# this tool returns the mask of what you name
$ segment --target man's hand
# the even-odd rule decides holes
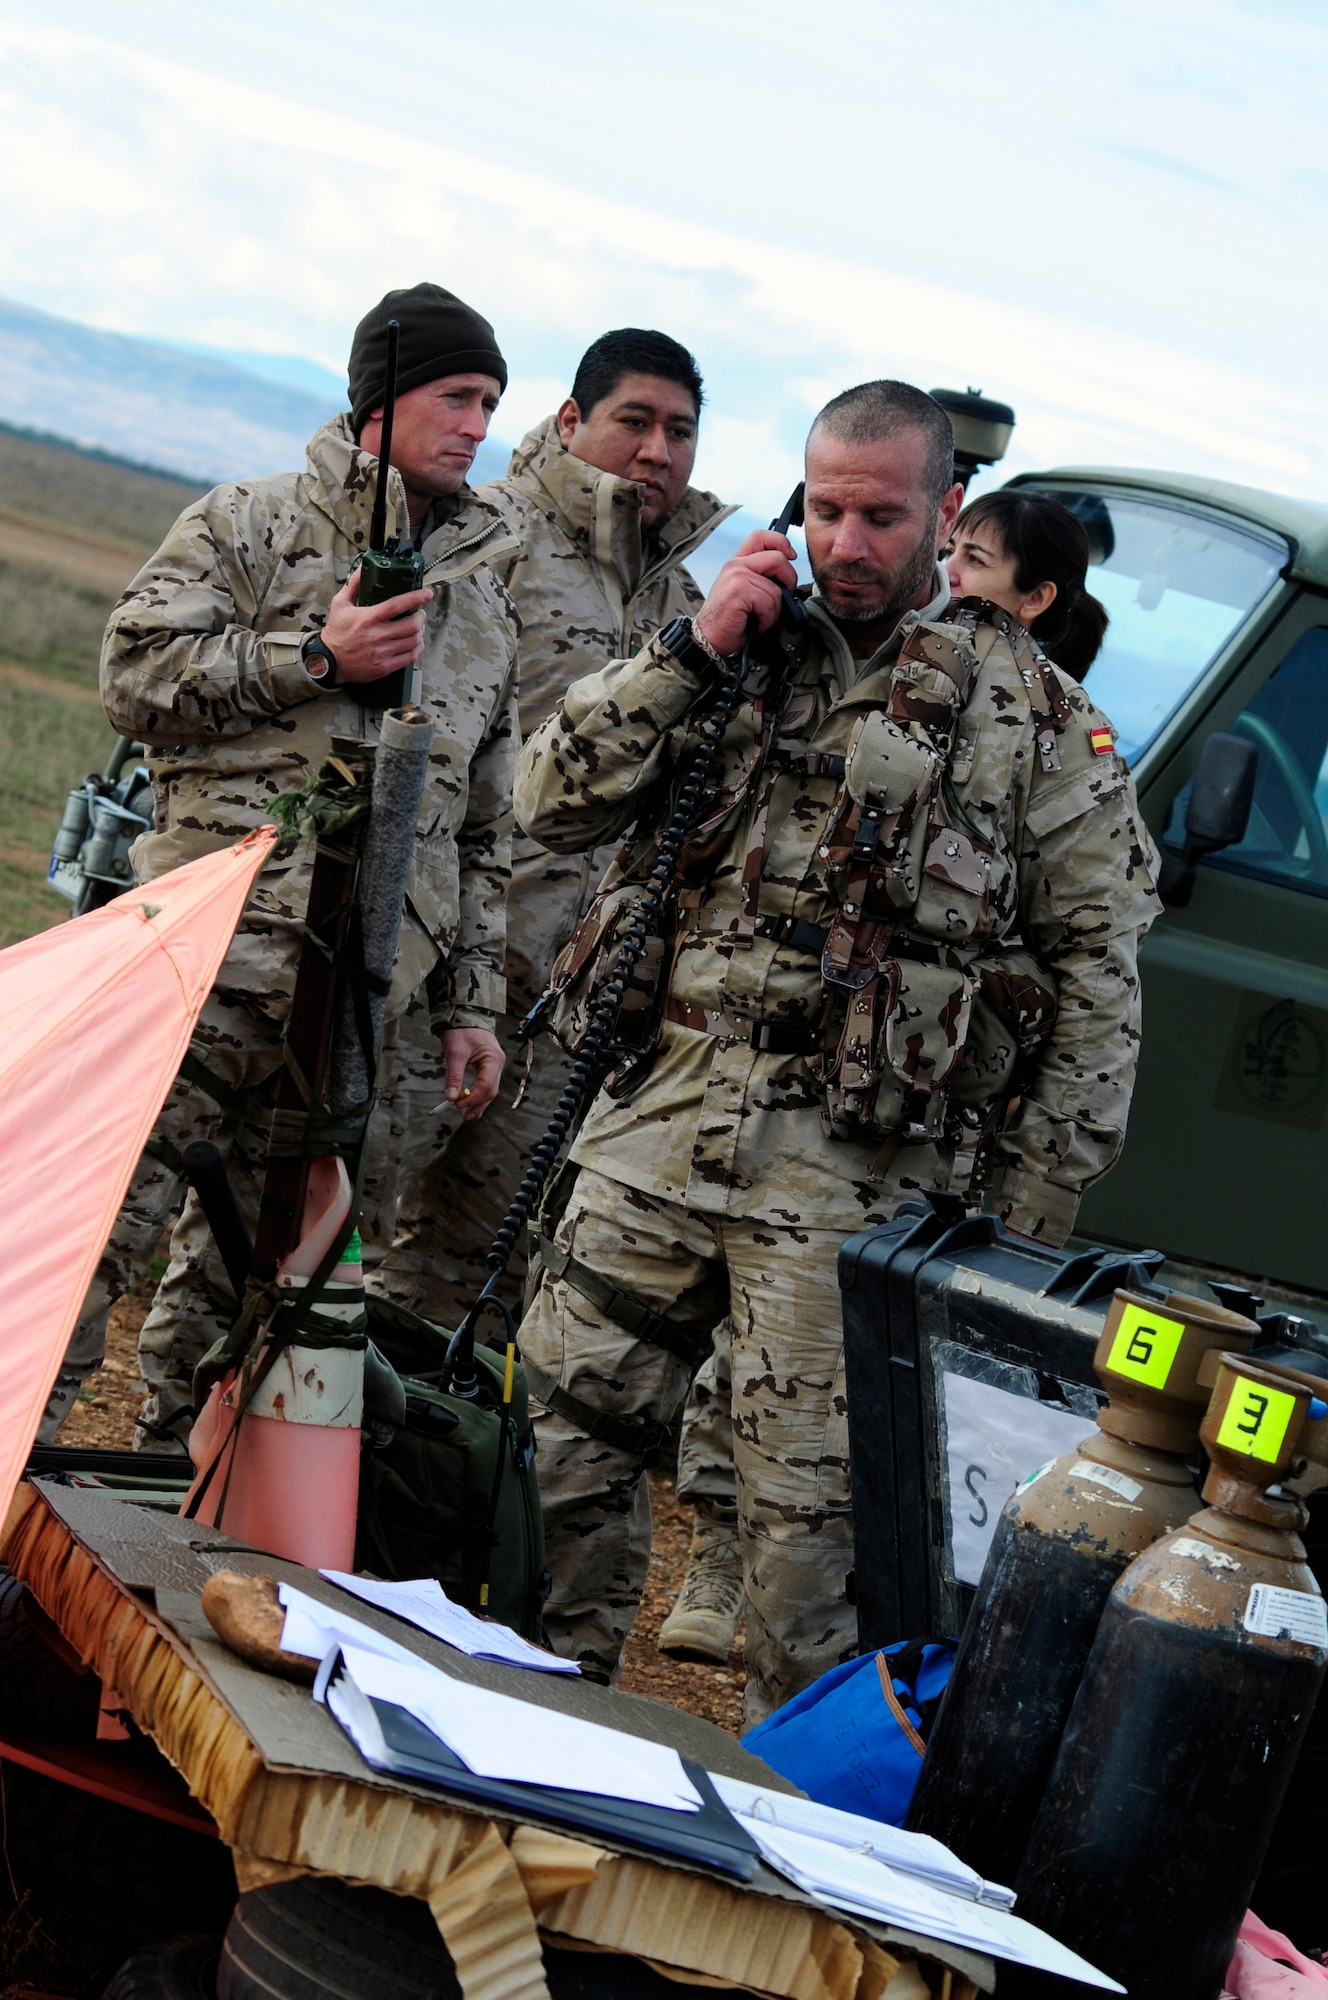
[[[723,565],[700,611],[696,615],[693,624],[715,650],[726,657],[736,652],[744,641],[749,618],[755,617],[759,631],[769,630],[781,609],[780,587],[796,588],[795,548],[787,538],[767,530],[758,530],[748,537],[737,554]]]
[[[505,1064],[505,1055],[495,1035],[487,1030],[470,1028],[444,1030],[441,1039],[446,1060],[445,1099],[459,1107],[464,1122],[472,1122],[481,1117],[496,1096]],[[475,1080],[471,1087],[466,1087],[467,1073],[473,1073]]]
[[[360,571],[357,567],[332,601],[321,636],[336,658],[338,682],[370,682],[413,665],[423,651],[425,621],[422,610],[433,594],[430,590],[412,591],[363,609],[357,605]]]

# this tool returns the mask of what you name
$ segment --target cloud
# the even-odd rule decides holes
[[[1018,408],[1015,463],[1149,463],[1312,492],[1328,450],[1328,392],[1300,393],[1256,372],[1044,308],[1033,289],[1024,303],[983,292],[980,263],[960,260],[942,283],[664,212],[614,197],[609,171],[598,194],[556,178],[328,110],[292,89],[266,89],[56,27],[0,21],[0,168],[25,199],[0,208],[0,290],[108,328],[229,347],[304,353],[339,371],[354,321],[382,290],[429,275],[451,284],[495,319],[514,377],[498,427],[508,437],[555,405],[587,340],[611,324],[662,325],[695,348],[707,377],[710,404],[697,474],[718,491],[770,513],[796,474],[805,422],[824,395],[871,374],[896,374],[928,386],[979,383]]]

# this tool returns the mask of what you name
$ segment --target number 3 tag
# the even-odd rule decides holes
[[[1217,1436],[1217,1443],[1230,1450],[1272,1464],[1279,1459],[1296,1407],[1296,1396],[1237,1375]]]

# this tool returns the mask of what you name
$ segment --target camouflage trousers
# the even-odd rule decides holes
[[[755,1723],[856,1649],[856,1626],[844,1589],[853,1558],[837,1258],[844,1232],[708,1216],[650,1197],[588,1169],[581,1172],[556,1233],[557,1244],[611,1285],[699,1330],[730,1313],[733,1460],[748,1612],[746,1722]],[[553,1645],[597,1676],[614,1675],[640,1602],[651,1545],[650,1500],[641,1454],[622,1439],[606,1441],[538,1398],[534,1401],[538,1469],[553,1587],[545,1622]],[[672,1423],[686,1397],[691,1371],[686,1358],[624,1332],[569,1283],[545,1270],[521,1329],[525,1362],[564,1393],[610,1417]]]
[[[83,1378],[101,1364],[110,1307],[142,1273],[174,1215],[168,1264],[139,1337],[139,1368],[150,1392],[143,1420],[183,1440],[187,1435],[194,1365],[235,1319],[236,1304],[201,1208],[179,1174],[145,1153],[137,1169],[82,1309],[43,1422],[42,1436],[51,1437],[71,1407]],[[193,1074],[180,1073],[157,1122],[156,1133],[178,1155],[192,1139],[212,1139],[223,1153],[242,1216],[253,1232],[265,1174],[276,1077],[281,1063],[281,1025],[253,1008],[252,997],[216,986],[204,1006],[189,1050]],[[377,1107],[371,1124],[361,1226],[367,1265],[384,1255],[394,1230],[398,1191],[405,1176],[421,1176],[446,1138],[444,1115],[436,1115],[443,1097],[445,1065],[422,989],[384,1029]],[[136,1439],[145,1448],[170,1448],[150,1431]]]
[[[525,1051],[511,1041],[517,1021],[511,1017],[499,1021],[497,1032],[508,1060],[497,1098],[482,1119],[464,1125],[448,1114],[455,1126],[445,1150],[422,1171],[402,1180],[394,1239],[374,1278],[374,1290],[441,1326],[454,1329],[489,1277],[486,1255],[561,1094],[572,1063],[548,1034],[539,1038],[528,1087],[519,1106],[514,1102],[525,1073]],[[518,1311],[527,1267],[524,1234],[515,1246],[501,1294]]]
[[[676,1489],[679,1498],[721,1522],[737,1520],[737,1492],[734,1466],[731,1367],[731,1327],[727,1318],[715,1328],[713,1349],[691,1381],[682,1417]]]
[[[682,1418],[676,1489],[679,1498],[721,1520],[734,1520],[737,1508],[736,1478],[734,1470],[730,1365],[730,1331],[727,1319],[715,1330],[713,1352],[702,1364],[690,1386]],[[951,1188],[966,1190],[973,1170],[977,1142],[976,1135],[965,1135],[946,1177]]]

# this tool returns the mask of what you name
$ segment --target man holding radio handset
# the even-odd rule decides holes
[[[423,1168],[444,1137],[436,1111],[445,1096],[473,1120],[494,1098],[503,1063],[493,1024],[502,1007],[516,705],[517,618],[500,577],[518,550],[498,512],[468,490],[465,477],[508,376],[490,323],[440,286],[423,284],[387,295],[356,328],[349,364],[350,409],[314,435],[303,471],[221,486],[189,508],[116,606],[103,644],[101,691],[113,726],[148,746],[158,823],[133,856],[140,882],[232,842],[270,817],[274,796],[303,786],[342,738],[376,740],[380,711],[403,698],[408,673],[436,726],[384,1040],[381,1101],[371,1131],[365,1206],[366,1240],[389,1234],[400,1176]],[[167,1148],[211,1136],[228,1156],[232,1183],[251,1228],[265,1169],[272,1100],[310,881],[311,841],[263,869],[158,1126]],[[172,1236],[170,1262],[140,1339],[155,1445],[188,1434],[193,1364],[234,1319],[235,1305],[201,1211],[191,1195]],[[173,1170],[146,1159],[88,1298],[75,1340],[94,1346],[110,1301],[146,1264],[162,1221],[142,1183]],[[360,560],[379,545],[372,510],[388,400],[388,327],[399,325],[399,365],[384,522],[396,541],[383,558],[421,562],[421,588],[362,604]]]
[[[1105,720],[1004,611],[971,599],[954,607],[938,556],[959,511],[949,418],[931,398],[904,384],[877,381],[847,392],[823,409],[808,438],[805,511],[814,590],[793,619],[783,594],[795,589],[791,544],[771,531],[749,537],[693,619],[679,618],[638,654],[575,683],[517,760],[516,816],[546,846],[566,853],[628,835],[595,912],[612,954],[723,675],[754,626],[742,701],[728,727],[677,875],[653,995],[634,993],[642,1034],[593,1105],[572,1152],[581,1172],[554,1239],[565,1275],[545,1266],[521,1332],[534,1397],[553,1592],[545,1618],[553,1642],[594,1674],[613,1674],[638,1605],[650,1548],[644,1465],[687,1391],[686,1347],[705,1293],[726,1285],[733,1333],[733,1432],[748,1614],[746,1719],[754,1723],[856,1648],[845,1583],[853,1561],[837,1254],[848,1233],[888,1219],[910,1193],[946,1185],[959,1136],[979,1130],[994,1203],[1013,1229],[1056,1243],[1071,1229],[1080,1191],[1111,1164],[1122,1142],[1139,1036],[1137,945],[1158,908],[1130,779]],[[654,1315],[636,1339],[597,1307],[572,1266]],[[564,984],[563,1032],[575,1033],[578,986],[604,975],[594,953]]]

